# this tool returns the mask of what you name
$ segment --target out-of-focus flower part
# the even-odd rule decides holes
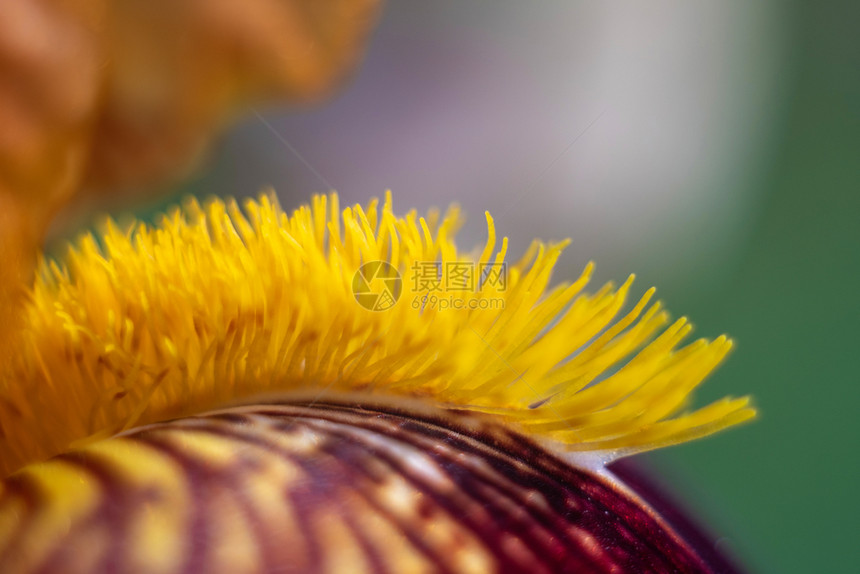
[[[310,101],[325,95],[356,62],[375,15],[379,0],[256,0],[240,2],[229,0],[199,0],[169,1],[135,0],[111,4],[107,65],[109,72],[104,78],[103,95],[95,127],[91,156],[85,174],[85,185],[101,188],[139,182],[180,168],[200,150],[215,127],[244,103],[268,100]]]
[[[324,95],[355,65],[375,17],[380,0],[251,0],[240,2],[224,0],[64,0],[4,0],[0,22],[0,311],[7,314],[17,300],[18,288],[28,276],[39,240],[54,214],[81,190],[103,191],[139,185],[182,172],[203,149],[215,130],[244,104],[261,101],[311,101]]]

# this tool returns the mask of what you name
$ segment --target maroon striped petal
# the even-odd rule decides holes
[[[531,574],[561,572],[718,572],[724,565],[713,567],[659,515],[609,473],[574,468],[536,443],[494,423],[463,413],[407,412],[396,409],[334,402],[323,404],[270,404],[241,407],[144,427],[21,470],[4,481],[0,491],[0,572],[190,572],[391,572],[522,572]]]

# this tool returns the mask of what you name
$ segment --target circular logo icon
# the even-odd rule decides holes
[[[387,262],[383,261],[371,261],[361,266],[353,276],[352,289],[356,301],[364,308],[373,311],[384,311],[394,306],[401,294],[402,288],[402,279],[397,269]]]

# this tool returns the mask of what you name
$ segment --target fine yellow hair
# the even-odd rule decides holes
[[[566,242],[551,244],[535,242],[519,262],[506,264],[507,237],[498,249],[493,219],[487,214],[487,243],[473,254],[459,251],[453,238],[463,219],[455,206],[444,214],[395,216],[391,198],[341,210],[337,194],[318,196],[288,215],[269,194],[243,205],[211,199],[204,207],[191,199],[152,228],[140,223],[122,229],[110,220],[101,236],[87,235],[70,247],[64,262],[43,261],[24,312],[25,328],[16,342],[15,355],[0,381],[0,473],[5,475],[27,464],[135,426],[201,412],[264,393],[323,390],[371,393],[389,397],[418,397],[438,406],[480,412],[573,451],[603,451],[616,456],[697,438],[754,417],[749,398],[726,398],[697,410],[687,411],[690,394],[724,358],[733,344],[724,336],[682,344],[692,328],[684,317],[672,322],[650,290],[622,316],[633,277],[619,287],[608,284],[591,294],[583,291],[593,270],[590,263],[575,282],[550,286],[550,274]],[[443,300],[409,276],[426,264],[464,263],[474,270],[496,266],[505,270],[502,283],[473,275],[471,289],[445,292]],[[356,274],[364,263],[384,261],[399,273],[400,293],[386,310],[370,310],[356,300]]]

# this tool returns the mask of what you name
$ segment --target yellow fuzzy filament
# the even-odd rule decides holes
[[[419,397],[439,406],[483,412],[534,435],[562,443],[570,450],[640,451],[701,437],[755,416],[748,398],[726,399],[687,413],[689,393],[724,359],[732,344],[725,336],[680,346],[692,327],[683,318],[671,324],[650,289],[627,314],[619,318],[633,278],[618,288],[608,285],[593,294],[582,293],[593,268],[590,264],[576,282],[549,288],[550,274],[564,244],[534,244],[522,261],[507,267],[507,283],[476,281],[470,290],[440,293],[449,308],[427,304],[431,288],[409,278],[421,266],[453,263],[502,264],[507,250],[506,238],[497,253],[493,219],[487,214],[489,241],[475,258],[458,252],[453,237],[462,220],[456,207],[444,215],[395,217],[388,194],[384,203],[340,209],[337,195],[318,196],[288,216],[268,194],[245,204],[244,214],[234,202],[211,201],[205,209],[192,200],[151,229],[140,223],[125,231],[108,221],[103,237],[86,236],[71,249],[65,263],[43,262],[25,312],[26,327],[0,384],[0,474],[136,425],[197,413],[262,393],[320,389]],[[368,310],[358,303],[353,290],[355,273],[364,262],[389,261],[402,275],[402,293],[394,306],[382,311]]]

